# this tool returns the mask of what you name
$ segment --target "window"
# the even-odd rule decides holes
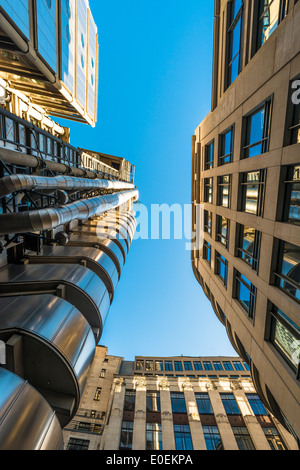
[[[244,371],[243,364],[242,366],[241,362],[237,361],[233,361],[233,365],[235,369],[236,370],[240,371],[240,370]]]
[[[259,50],[261,46],[265,43],[276,29],[279,23],[283,20],[287,13],[288,9],[288,0],[258,0],[257,5],[257,11],[256,15],[257,19],[256,46],[255,51]]]
[[[249,364],[245,362],[243,362],[244,368],[248,371],[250,371],[251,370]]]
[[[153,361],[151,360],[146,360],[146,371],[151,371],[155,370],[153,368]]]
[[[245,134],[245,142],[243,148],[243,158],[249,158],[260,155],[269,151],[269,146],[270,125],[271,105],[271,99],[265,101],[265,102],[260,108],[244,118]]]
[[[300,78],[300,74],[290,81],[290,90],[289,94],[287,110],[286,133],[284,141],[284,145],[292,145],[300,143],[300,105],[299,94]]]
[[[211,177],[209,178],[205,178],[204,181],[204,202],[211,203],[212,205],[213,201],[213,178]]]
[[[99,401],[100,400],[101,392],[101,388],[99,387],[97,387],[96,390],[94,397],[95,402],[96,401]]]
[[[216,237],[217,241],[221,243],[228,249],[229,245],[229,232],[230,220],[225,217],[221,216],[217,216],[217,230]]]
[[[184,369],[187,370],[193,370],[192,363],[189,361],[184,361]]]
[[[160,393],[155,391],[147,391],[146,396],[146,407],[147,411],[160,411]]]
[[[223,450],[223,446],[219,431],[217,426],[203,426],[203,431],[207,450]]]
[[[213,370],[212,365],[210,361],[203,361],[204,369],[207,370]]]
[[[208,211],[204,210],[204,231],[208,233],[211,237],[212,231],[212,213]]]
[[[106,374],[106,369],[102,369],[100,373],[100,378],[105,378]]]
[[[254,414],[257,415],[266,415],[268,414],[265,408],[258,395],[256,394],[246,394],[246,396]]]
[[[176,425],[175,423],[174,427],[175,443],[176,450],[193,450],[193,446],[192,441],[189,425]]]
[[[299,165],[295,166],[292,166],[287,169],[287,178],[285,182],[285,201],[284,208],[283,221],[284,221],[298,225],[300,225],[300,166]]]
[[[234,132],[234,128],[233,125],[230,129],[219,135],[219,164],[220,166],[225,164],[230,163],[233,161],[233,150]]]
[[[187,413],[185,400],[184,395],[184,393],[180,392],[172,392],[170,393],[171,397],[172,411],[174,413]]]
[[[133,390],[127,390],[125,391],[124,410],[129,411],[134,411],[135,407],[135,391]]]
[[[288,294],[293,297],[298,301],[300,301],[300,247],[284,241],[280,241],[279,246],[279,250],[277,270],[275,274],[277,279],[277,285]]]
[[[237,271],[236,280],[236,298],[247,312],[250,319],[254,318],[255,305],[256,295],[256,288],[245,276],[238,272]]]
[[[227,39],[227,51],[226,84],[225,89],[229,87],[231,83],[235,80],[241,71],[242,51],[243,22],[243,0],[233,0],[232,2],[228,2],[228,16]]]
[[[173,371],[173,365],[172,361],[165,361],[165,370],[168,371]]]
[[[205,158],[204,163],[204,170],[208,170],[212,168],[213,168],[214,150],[214,141],[211,142],[205,146],[204,153]]]
[[[242,205],[241,210],[248,213],[258,216],[262,216],[263,214],[264,191],[265,175],[265,170],[258,171],[247,173],[242,173],[241,178],[242,196],[241,194]]]
[[[199,413],[200,414],[213,414],[213,411],[211,403],[209,396],[209,394],[207,393],[196,392],[195,395],[197,405]]]
[[[220,253],[216,252],[216,263],[215,270],[216,268],[216,273],[224,284],[225,288],[227,287],[227,279],[228,263],[227,261]]]
[[[234,370],[232,365],[231,362],[227,361],[223,361],[223,365],[225,370]]]
[[[265,428],[264,426],[263,430],[267,439],[268,442],[271,448],[271,450],[286,450],[286,446],[282,440],[277,428],[273,427],[269,427]]]
[[[209,243],[205,240],[204,239],[203,246],[203,259],[207,260],[208,264],[211,265],[211,247],[210,243]]]
[[[162,442],[162,431],[161,424],[157,423],[146,423],[146,450],[161,450],[163,449]]]
[[[194,369],[197,370],[203,370],[203,369],[202,365],[200,361],[194,361]]]
[[[175,371],[182,371],[183,369],[182,362],[180,361],[174,361],[175,369]]]
[[[155,370],[158,371],[163,371],[163,361],[155,361]]]
[[[136,369],[139,370],[144,370],[144,361],[142,360],[137,360],[136,363]]]
[[[239,450],[255,450],[255,448],[251,438],[248,430],[246,426],[233,426],[232,429],[235,436],[236,440]]]
[[[273,304],[272,310],[269,312],[271,316],[271,321],[270,340],[276,349],[295,372],[297,377],[300,378],[299,367],[300,355],[299,351],[300,329],[288,316],[275,306]]]
[[[230,175],[228,175],[224,176],[218,177],[218,205],[228,208],[230,207],[230,193],[231,179]]]
[[[261,235],[258,231],[253,228],[238,224],[238,247],[237,245],[238,256],[242,259],[256,271],[258,271],[259,259],[260,243]]]
[[[223,369],[222,365],[220,361],[213,361],[213,363],[215,370],[223,370]]]
[[[133,422],[125,421],[123,421],[121,427],[121,432],[119,450],[125,449],[132,449],[133,431]]]
[[[225,409],[226,414],[230,415],[239,414],[240,414],[240,411],[236,401],[234,395],[229,393],[222,393],[220,394],[222,401],[223,405]]]
[[[70,438],[68,442],[67,449],[68,450],[77,450],[81,451],[84,450],[88,450],[89,445],[90,441],[88,440],[78,439],[74,438]]]

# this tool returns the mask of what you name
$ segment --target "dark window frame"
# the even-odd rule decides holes
[[[248,281],[250,285],[247,284],[241,276],[245,277],[248,280],[245,275],[244,275],[238,271],[236,271],[235,276],[234,295],[233,297],[238,301],[240,305],[247,314],[248,318],[254,322],[255,314],[256,300],[257,290],[256,286],[249,281]],[[240,284],[244,284],[243,285],[249,292],[249,306],[247,307],[244,303],[239,297],[240,297]]]
[[[229,248],[230,226],[230,221],[231,220],[226,217],[217,214],[216,219],[216,241],[217,241],[223,245],[228,251]],[[226,238],[222,233],[222,228],[224,227],[223,222],[222,224],[224,218],[226,221]]]
[[[234,124],[227,128],[226,130],[219,134],[219,145],[218,166],[223,166],[231,163],[233,162],[234,142],[235,126]],[[231,131],[231,135],[230,152],[231,153],[222,155],[223,146],[224,144],[225,136],[230,133]],[[229,161],[224,162],[224,160],[229,157]]]
[[[211,237],[212,235],[212,212],[207,210],[204,210],[204,232],[208,233]],[[210,226],[209,224],[210,221]]]
[[[212,249],[211,244],[205,240],[203,240],[203,259],[207,261],[208,264],[211,268],[211,263]],[[208,255],[209,253],[209,257]]]
[[[208,177],[210,178],[204,178],[203,182],[204,192],[204,202],[211,204],[213,204],[213,177]]]
[[[248,154],[250,148],[257,147],[260,143],[261,147],[261,152],[257,156],[261,155],[269,151],[271,132],[271,123],[273,104],[273,95],[271,95],[245,115],[243,116],[242,123],[242,140],[241,155],[241,159],[255,158],[255,156],[250,157]],[[261,140],[255,142],[250,144],[251,119],[262,110],[264,111],[263,136]]]
[[[205,145],[204,150],[204,171],[205,171],[212,169],[214,166],[214,160],[215,146],[215,142],[213,138],[210,142]],[[212,152],[212,156],[211,154]]]
[[[228,270],[228,262],[226,258],[217,251],[215,251],[215,274],[217,275],[224,285],[225,289],[227,288]],[[221,265],[223,265],[224,271],[224,278],[221,274]]]
[[[241,224],[237,224],[237,241],[236,252],[238,257],[243,260],[246,265],[256,272],[258,272],[259,266],[260,249],[261,241],[261,232],[255,229],[254,239],[253,246],[253,254],[252,254],[243,248],[244,232],[245,228],[253,228],[251,227],[247,227]],[[242,256],[244,255],[252,261],[250,263]]]
[[[243,48],[244,22],[244,0],[242,0],[240,9],[234,18],[234,12],[235,0],[228,2],[227,7],[227,16],[226,39],[225,79],[224,93],[228,88],[233,83],[240,73],[242,68]],[[232,58],[233,35],[234,31],[237,26],[239,21],[240,23],[239,52]],[[232,65],[234,61],[238,55],[238,72],[237,76],[233,81],[230,73]]]
[[[295,294],[300,293],[300,284],[294,279],[283,273],[284,251],[286,244],[297,247],[300,253],[300,246],[292,244],[284,240],[274,239],[273,256],[277,258],[277,264],[275,272],[274,270],[275,281],[275,285],[286,294],[294,300],[300,304],[300,294],[298,298]],[[298,277],[300,268],[300,263],[291,269],[292,273],[297,275]],[[285,287],[280,284],[284,283]],[[294,295],[293,290],[296,290]]]
[[[232,179],[232,175],[230,174],[226,174],[228,175],[224,175],[218,176],[217,183],[217,205],[221,207],[228,208],[232,207],[231,206],[231,197]],[[223,188],[225,188],[228,187],[228,199],[227,204],[224,204],[223,201],[224,196],[223,192]],[[228,182],[224,181],[224,178],[228,178]]]
[[[239,211],[247,213],[258,217],[262,217],[264,212],[265,189],[266,181],[266,176],[267,174],[266,169],[262,169],[254,171],[244,172],[240,174],[240,196],[239,198],[240,202],[240,206]],[[247,190],[247,186],[258,186],[257,205],[255,213],[246,210],[246,203],[247,199],[246,196]],[[252,173],[259,173],[259,181],[247,181],[247,175]]]

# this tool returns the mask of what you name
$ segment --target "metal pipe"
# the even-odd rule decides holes
[[[96,215],[100,214],[117,207],[132,199],[137,200],[139,196],[138,190],[131,190],[118,193],[82,200],[63,206],[59,206],[43,209],[23,212],[0,214],[0,235],[40,231],[52,229],[70,222],[75,219],[84,220]]]
[[[0,179],[0,197],[2,197],[17,191],[32,190],[65,190],[98,189],[127,190],[135,188],[133,184],[114,180],[114,181],[99,179],[88,179],[75,177],[65,176],[48,177],[20,174],[6,176]]]

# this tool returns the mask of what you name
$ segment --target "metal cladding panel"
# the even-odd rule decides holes
[[[88,60],[87,69],[88,73],[87,80],[87,111],[91,118],[96,119],[96,111],[95,104],[96,100],[97,84],[97,68],[98,64],[97,55],[98,50],[97,41],[97,27],[95,23],[90,10],[88,12]]]
[[[76,38],[77,36],[76,45],[77,52],[76,61],[76,98],[78,102],[84,110],[86,110],[87,96],[87,53],[88,31],[87,26],[88,5],[87,0],[77,0],[76,25]]]
[[[61,3],[61,75],[62,81],[70,93],[73,94],[75,93],[75,2],[70,0],[62,0]]]
[[[28,40],[30,36],[29,10],[29,0],[0,0],[0,6],[4,9],[11,19],[26,37]]]
[[[38,52],[55,73],[57,69],[57,43],[56,36],[57,32],[56,15],[56,1],[52,0],[38,0],[36,3],[37,27],[37,32]]]
[[[31,386],[25,381],[11,372],[0,368],[0,450],[63,450],[62,430],[54,412],[44,398]]]

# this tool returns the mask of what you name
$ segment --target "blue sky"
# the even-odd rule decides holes
[[[214,0],[152,0],[148,2],[140,0],[118,0],[107,2],[90,0],[90,6],[99,31],[99,85],[98,122],[94,129],[82,124],[64,122],[71,127],[71,143],[76,146],[90,148],[101,152],[125,157],[136,166],[136,184],[139,190],[141,203],[150,208],[151,204],[190,204],[191,158],[191,138],[195,129],[210,110],[211,99],[213,27]],[[130,361],[137,355],[169,356],[174,355],[236,355],[228,339],[224,328],[217,319],[210,305],[193,275],[190,260],[190,254],[185,248],[186,240],[139,240],[132,244],[103,333],[100,344],[107,345],[110,355],[119,355]]]

